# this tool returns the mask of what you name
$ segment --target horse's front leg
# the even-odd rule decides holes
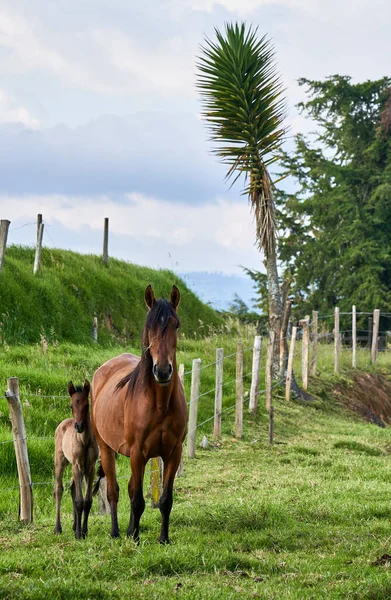
[[[145,502],[143,494],[143,483],[146,461],[141,451],[132,447],[130,454],[130,459],[132,474],[128,486],[128,490],[130,502],[130,520],[127,532],[127,536],[132,536],[135,541],[139,543],[139,526],[140,520],[145,508]]]
[[[168,532],[169,528],[169,519],[173,502],[173,485],[175,477],[182,455],[182,444],[178,444],[171,453],[168,459],[164,459],[163,491],[160,499],[159,506],[162,518],[161,525],[161,531],[159,541],[162,544],[169,544],[169,538]]]
[[[82,537],[85,538],[88,532],[88,519],[92,504],[92,493],[94,476],[95,464],[95,458],[89,460],[86,469],[85,479],[86,483],[86,491],[84,501],[84,509],[82,531]]]
[[[82,485],[83,477],[82,473],[78,464],[72,464],[72,475],[73,483],[72,481],[73,491],[72,495],[73,499],[74,515],[74,519],[75,539],[81,539],[82,536],[81,531],[81,527],[82,515],[84,507],[84,502],[82,490]]]
[[[62,451],[57,451],[56,448],[55,469],[55,479],[56,481],[54,491],[54,495],[56,506],[56,522],[54,530],[54,534],[62,534],[62,529],[60,517],[60,511],[61,503],[63,492],[63,475],[65,467],[68,461],[66,459]]]

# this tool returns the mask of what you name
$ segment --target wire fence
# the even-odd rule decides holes
[[[326,331],[316,331],[316,338],[320,349],[327,346],[336,340],[336,330]],[[68,395],[35,393],[27,391],[20,394],[25,399],[62,400],[69,398]],[[40,441],[50,441],[54,443],[54,435],[27,435],[20,440],[31,446]],[[215,412],[197,423],[196,427],[188,431],[186,438],[199,429],[206,433],[205,426],[215,419]],[[254,350],[254,346],[252,345],[223,356],[223,362],[237,356],[240,351],[243,357]],[[33,476],[30,486],[33,487],[54,486],[55,479],[36,481]],[[216,394],[217,385],[205,391],[201,391],[195,400],[206,400],[208,396]],[[339,338],[343,345],[344,336],[352,336],[352,329],[343,329],[338,331]],[[225,415],[234,410],[237,405],[236,402],[221,409],[219,415]],[[203,372],[216,366],[220,361],[216,360],[201,366],[199,371]],[[20,490],[21,484],[0,488],[0,493]],[[225,389],[237,383],[237,377],[222,382],[221,388]],[[250,401],[250,389],[246,389],[243,393],[242,403],[245,407]],[[335,314],[317,316],[318,323],[331,318],[335,318]],[[368,334],[368,340],[374,331],[370,329],[358,329],[357,334]],[[293,359],[303,358],[303,349],[301,346],[293,355]],[[42,462],[45,471],[53,470],[53,459],[51,455],[49,465]],[[248,382],[253,373],[252,371],[247,371],[242,376],[242,380]],[[272,388],[274,390],[285,382],[285,377],[273,383]],[[314,321],[310,320],[307,324],[312,336],[314,336]],[[14,439],[0,440],[0,446],[14,443]],[[377,330],[377,336],[390,335],[389,330]],[[277,342],[290,342],[291,332]],[[267,367],[264,363],[259,370],[258,377],[265,373]],[[184,375],[188,383],[193,370],[186,370]],[[266,392],[266,388],[258,391],[258,398],[263,397]],[[303,334],[304,328],[301,324],[297,329],[299,336]],[[342,312],[338,316],[353,316],[352,312]],[[355,316],[370,315],[374,313],[357,312]],[[128,475],[118,477],[118,479],[129,479]],[[34,411],[34,404],[29,406]],[[186,404],[190,406],[192,399]],[[385,312],[384,316],[391,316]]]

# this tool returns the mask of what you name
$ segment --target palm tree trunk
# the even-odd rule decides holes
[[[278,377],[280,368],[280,350],[278,341],[280,337],[282,314],[281,295],[277,267],[277,261],[275,247],[275,243],[273,243],[267,255],[265,263],[268,280],[269,317],[269,328],[275,332],[275,338],[276,342],[274,346],[272,371],[274,379]]]

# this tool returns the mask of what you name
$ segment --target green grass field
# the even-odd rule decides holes
[[[161,547],[158,543],[160,512],[151,508],[149,500],[141,524],[141,544],[137,546],[125,536],[129,513],[129,501],[126,490],[129,473],[128,461],[120,457],[117,462],[120,487],[119,519],[122,535],[120,540],[110,540],[110,517],[98,515],[97,502],[93,505],[88,539],[78,542],[73,537],[69,488],[64,495],[62,517],[64,534],[54,537],[54,503],[51,483],[53,475],[53,433],[58,422],[69,415],[69,399],[55,397],[66,395],[66,382],[72,378],[75,384],[92,377],[95,368],[108,358],[124,350],[122,346],[100,347],[49,343],[10,347],[0,355],[0,373],[5,389],[7,377],[18,375],[27,433],[34,494],[34,523],[26,527],[18,522],[18,494],[16,468],[12,443],[0,445],[0,598],[68,599],[179,598],[193,599],[248,598],[326,598],[385,599],[391,597],[390,562],[374,564],[383,554],[391,554],[391,472],[390,465],[391,437],[389,429],[367,423],[349,411],[330,393],[335,382],[350,383],[349,351],[341,352],[341,377],[332,376],[333,364],[331,346],[320,345],[318,365],[319,376],[310,380],[311,403],[285,402],[283,390],[275,389],[275,445],[268,445],[268,418],[261,397],[259,414],[254,420],[245,409],[243,441],[233,439],[234,411],[223,412],[223,439],[217,441],[211,436],[213,421],[206,422],[198,431],[196,460],[185,459],[185,476],[177,479],[171,522],[171,546]],[[226,356],[236,352],[236,340],[230,331],[200,340],[180,338],[177,359],[190,371],[192,358],[203,358],[199,423],[213,416],[214,393],[205,393],[214,388],[214,364],[216,347],[224,347]],[[224,360],[224,409],[235,403],[235,355]],[[359,352],[359,369],[390,373],[390,355],[381,354],[376,370],[371,367],[367,350]],[[11,439],[7,401],[0,399],[0,443]],[[253,333],[250,329],[242,333],[245,360],[244,373],[251,372]],[[204,433],[209,438],[210,447],[204,451],[197,446]],[[185,375],[185,390],[189,400],[190,375]],[[300,368],[300,344],[294,368]],[[250,380],[246,377],[244,389],[249,390]]]
[[[181,291],[182,301],[179,313],[182,320],[182,333],[194,337],[204,337],[208,332],[207,324],[214,328],[222,325],[222,319],[212,308],[206,305],[189,289],[181,278],[169,270],[157,270],[110,258],[107,266],[103,265],[101,257],[93,255],[83,255],[66,250],[43,248],[41,270],[33,276],[34,249],[11,245],[7,250],[4,266],[0,278],[0,342],[4,345],[38,343],[42,340],[88,344],[91,339],[92,323],[95,315],[98,319],[99,341],[106,345],[115,342],[137,344],[140,336],[145,318],[144,290],[152,282],[156,296],[168,298],[173,284],[177,284]]]

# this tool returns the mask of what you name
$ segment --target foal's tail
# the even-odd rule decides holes
[[[101,463],[99,460],[99,465],[97,470],[97,474],[98,478],[95,484],[92,492],[94,496],[98,493],[100,485],[100,481],[105,477],[105,474]]]

